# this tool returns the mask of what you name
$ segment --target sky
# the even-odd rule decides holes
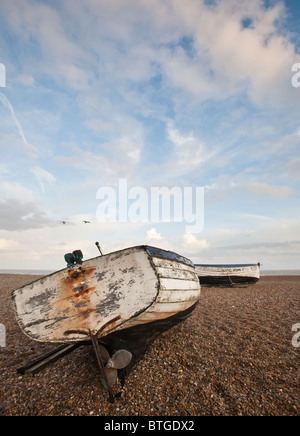
[[[85,259],[99,255],[95,242],[99,241],[104,253],[142,244],[147,244],[174,251],[198,263],[262,263],[263,269],[298,269],[300,256],[300,210],[299,199],[300,177],[300,57],[300,2],[296,0],[112,0],[1,0],[0,25],[0,269],[61,269],[65,267],[64,254],[81,248]],[[165,195],[155,206],[159,213],[153,220],[154,190],[163,187],[182,196],[182,204],[191,204],[194,218],[203,224],[192,230],[185,209]],[[163,207],[169,200],[170,216],[163,217]],[[124,203],[130,211],[124,219]]]

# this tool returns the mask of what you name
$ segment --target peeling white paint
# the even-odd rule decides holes
[[[185,264],[185,259],[170,252],[168,260],[155,256],[168,256],[169,252],[161,251],[155,251],[151,254],[145,246],[131,248],[85,261],[80,265],[65,269],[36,281],[13,292],[13,299],[19,323],[25,334],[33,339],[44,342],[68,342],[88,340],[82,333],[73,333],[66,336],[65,332],[69,330],[91,330],[94,334],[109,321],[119,316],[119,319],[107,327],[101,332],[102,337],[110,332],[145,323],[169,317],[194,305],[200,297],[200,287],[199,280],[191,263]]]

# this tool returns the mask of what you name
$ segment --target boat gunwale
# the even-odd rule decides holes
[[[255,266],[256,267],[260,267],[260,263],[258,262],[259,263],[249,264],[194,264],[195,267],[214,268],[236,268],[247,267],[251,267]]]
[[[185,259],[191,262],[190,260],[171,251],[161,249],[153,246],[143,244],[141,245],[129,247],[112,252],[97,256],[84,260],[81,265],[77,264],[71,267],[66,267],[46,275],[42,275],[42,277],[36,279],[12,291],[11,296],[14,301],[15,293],[30,285],[40,281],[44,279],[52,277],[54,275],[75,267],[82,267],[86,262],[100,258],[103,258],[112,254],[117,255],[121,254],[121,253],[131,249],[144,249],[148,253],[151,258],[154,257],[165,259],[167,258],[152,255],[147,248],[154,248],[154,249],[168,253],[173,253],[183,259]],[[179,260],[177,261],[188,266],[196,266],[193,264],[185,263],[185,262]],[[175,260],[170,258],[167,260]],[[156,268],[156,265],[153,266]]]

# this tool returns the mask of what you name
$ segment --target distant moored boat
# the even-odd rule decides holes
[[[195,271],[199,278],[201,285],[206,286],[213,286],[234,287],[247,286],[255,283],[259,280],[260,276],[260,263],[255,264],[239,264],[227,265],[195,264]]]

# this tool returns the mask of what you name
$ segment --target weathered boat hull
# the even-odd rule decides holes
[[[76,265],[45,277],[21,288],[13,292],[12,296],[18,321],[25,334],[36,341],[68,343],[88,340],[87,331],[99,338],[104,338],[113,333],[148,325],[174,317],[180,319],[180,314],[190,312],[200,298],[200,286],[193,263],[189,260],[174,253],[147,246],[138,246],[101,256],[85,261],[80,265]]]
[[[195,264],[195,271],[199,278],[201,286],[209,286],[232,287],[241,287],[248,286],[255,283],[259,280],[260,276],[260,263],[256,264],[227,265],[205,265]]]

